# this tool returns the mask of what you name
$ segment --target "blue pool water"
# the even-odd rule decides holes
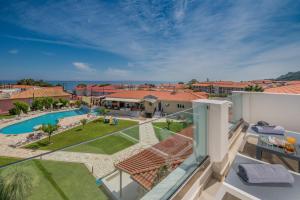
[[[37,117],[27,120],[8,126],[1,129],[0,128],[0,133],[3,134],[19,134],[26,133],[34,131],[34,127],[38,125],[45,124],[50,124],[55,125],[59,121],[57,120],[61,118],[73,116],[85,114],[88,112],[87,110],[79,109],[76,110],[59,112],[46,114],[41,116]]]

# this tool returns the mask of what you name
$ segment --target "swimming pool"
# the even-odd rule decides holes
[[[76,109],[78,110],[64,111],[60,112],[50,113],[43,115],[30,119],[11,125],[8,126],[1,129],[0,128],[0,133],[3,134],[19,134],[28,133],[34,131],[34,127],[38,125],[45,124],[53,124],[53,125],[57,124],[58,120],[61,118],[79,115],[85,114],[89,111],[82,109]]]

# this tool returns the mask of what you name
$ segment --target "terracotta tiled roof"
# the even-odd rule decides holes
[[[38,87],[38,86],[24,85],[13,85],[10,87],[15,88],[26,89]]]
[[[221,87],[240,88],[244,88],[248,86],[248,85],[252,83],[248,82],[241,82],[225,81],[214,81],[210,82],[204,82],[193,84],[193,86],[199,86],[206,87],[210,86]]]
[[[149,190],[154,186],[155,180],[157,177],[157,173],[160,168],[167,165],[169,167],[173,170],[183,162],[188,156],[192,154],[192,146],[193,142],[192,138],[193,130],[192,125],[179,133],[159,143],[136,154],[130,157],[125,160],[120,162],[115,165],[117,168],[130,174],[133,179],[145,188]]]
[[[286,82],[287,86],[288,85],[300,84],[300,81],[290,81]]]
[[[204,99],[208,98],[208,95],[206,93],[202,92],[175,92],[175,93],[167,91],[148,91],[140,90],[137,90],[133,91],[125,91],[112,94],[111,95],[107,95],[107,97],[115,98],[134,99],[142,99],[146,96],[151,95],[156,97],[160,100],[175,101],[190,101],[198,99]]]
[[[28,89],[24,91],[12,94],[10,98],[12,99],[16,99],[38,97],[68,97],[72,95],[63,91],[62,87],[41,87],[39,88],[34,88]]]
[[[300,84],[292,84],[290,85],[289,85],[278,87],[271,88],[265,89],[265,92],[270,93],[279,93],[296,94],[300,94]]]

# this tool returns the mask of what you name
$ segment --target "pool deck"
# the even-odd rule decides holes
[[[1,129],[8,126],[22,122],[27,120],[41,116],[46,114],[62,112],[76,110],[79,108],[72,108],[70,109],[56,110],[52,111],[48,111],[37,113],[30,113],[20,117],[22,118],[20,119],[16,119],[16,118],[5,121],[0,121],[0,129]],[[27,134],[26,132],[25,134]]]

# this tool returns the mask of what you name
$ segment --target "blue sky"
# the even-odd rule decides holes
[[[50,80],[164,80],[168,81],[181,80],[185,81],[194,78],[201,80],[208,78],[212,80],[244,80],[276,77],[287,72],[300,70],[300,0],[277,0],[261,1],[247,0],[239,1],[161,0],[143,1],[127,0],[117,1],[113,0],[107,1],[93,0],[77,1],[73,0],[61,1],[13,1],[0,0],[0,79],[18,79],[28,77]]]

